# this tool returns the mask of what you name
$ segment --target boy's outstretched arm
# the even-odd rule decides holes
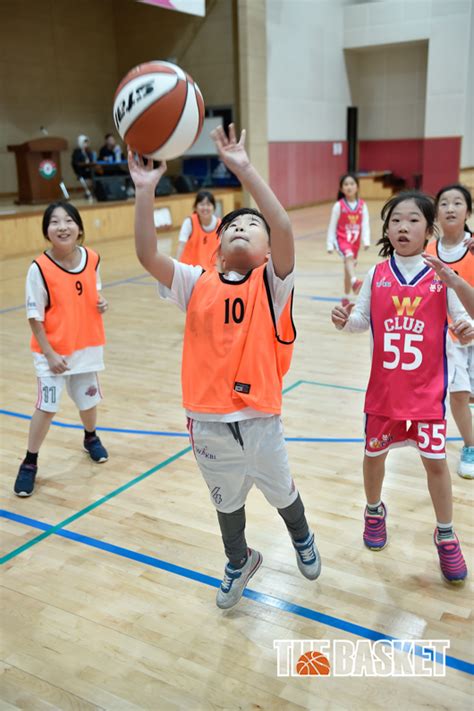
[[[251,194],[268,223],[271,229],[271,253],[275,272],[282,280],[294,269],[294,239],[290,220],[285,210],[269,186],[258,173],[251,163],[245,149],[245,129],[241,134],[240,139],[237,143],[234,124],[229,125],[229,137],[227,137],[222,127],[215,128],[211,133],[221,159],[225,164],[238,178],[246,190]]]
[[[153,169],[153,161],[149,159],[146,167],[142,157],[134,155],[129,148],[128,153],[128,162],[130,174],[135,185],[136,194],[135,207],[135,239],[136,253],[140,262],[148,272],[166,287],[171,288],[174,272],[174,264],[171,258],[159,253],[154,222],[154,202],[155,188],[166,169],[166,163],[162,161],[157,169]]]

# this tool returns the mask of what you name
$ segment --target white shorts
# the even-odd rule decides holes
[[[218,511],[225,513],[231,513],[239,509],[244,505],[249,491],[254,484],[260,489],[270,504],[277,508],[285,508],[293,503],[297,497],[298,493],[290,473],[287,453],[280,416],[276,415],[268,418],[256,418],[244,420],[237,423],[231,423],[233,428],[238,424],[243,445],[235,439],[229,424],[218,422],[204,422],[188,418],[188,428],[195,457],[209,490],[212,502]]]
[[[462,347],[455,344],[448,351],[449,356],[452,361],[451,366],[453,371],[449,387],[449,392],[469,392],[474,396],[474,345]]]
[[[101,401],[102,397],[97,373],[93,373],[63,374],[38,378],[38,396],[36,404],[36,408],[42,411],[49,412],[58,412],[60,400],[65,385],[69,395],[80,411],[91,409]]]

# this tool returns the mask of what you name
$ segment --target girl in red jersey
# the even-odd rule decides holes
[[[84,231],[82,220],[76,208],[68,202],[57,202],[48,206],[43,216],[42,227],[44,237],[51,246],[31,264],[26,281],[26,310],[32,332],[31,346],[38,383],[38,396],[35,410],[30,423],[27,454],[20,467],[13,490],[20,497],[30,496],[33,492],[37,470],[38,453],[49,429],[53,416],[57,411],[64,386],[78,408],[84,427],[84,447],[94,462],[105,462],[109,456],[96,433],[97,405],[102,398],[96,372],[104,368],[103,357],[104,334],[102,314],[107,308],[107,302],[100,294],[99,257],[95,252],[82,246]]]
[[[160,293],[186,311],[182,372],[183,399],[193,451],[215,507],[228,560],[216,600],[219,608],[230,608],[238,602],[248,581],[261,565],[262,557],[258,551],[248,548],[245,537],[245,500],[254,483],[284,519],[292,540],[299,569],[306,578],[313,580],[319,576],[321,565],[313,534],[307,524],[303,504],[290,473],[280,417],[282,378],[289,366],[295,333],[291,313],[294,272],[294,241],[289,217],[269,187],[251,164],[244,147],[245,131],[238,142],[231,124],[228,139],[221,127],[212,133],[220,158],[251,194],[262,212],[246,207],[223,217],[219,230],[221,240],[218,257],[221,271],[182,264],[158,252],[153,219],[153,199],[155,187],[167,166],[162,162],[157,170],[129,152],[130,173],[136,187],[136,210],[135,235],[137,256],[142,264],[160,283]]]
[[[357,295],[362,285],[362,281],[356,277],[355,270],[359,250],[362,241],[365,250],[370,247],[370,229],[369,216],[366,203],[358,197],[359,182],[355,175],[348,173],[340,178],[338,197],[332,209],[327,236],[327,249],[330,254],[335,248],[344,261],[344,295],[342,299],[342,306],[349,305],[351,290]]]
[[[474,286],[474,255],[469,251],[468,243],[472,240],[467,221],[472,211],[472,199],[469,190],[456,182],[441,188],[437,194],[435,201],[438,221],[442,235],[427,245],[427,253],[435,255],[439,258],[472,286]],[[451,369],[453,376],[449,384],[451,410],[463,442],[457,469],[459,476],[468,479],[474,479],[474,435],[470,402],[474,397],[474,345],[470,343],[462,343],[453,333],[447,357],[453,362]]]
[[[214,268],[216,261],[216,256],[219,245],[218,231],[220,220],[215,214],[216,201],[213,194],[206,190],[202,190],[197,193],[194,204],[194,213],[183,221],[180,232],[176,259],[182,263],[201,266],[206,269]]]
[[[428,486],[437,520],[434,538],[444,579],[457,584],[465,579],[467,570],[458,539],[453,529],[451,478],[446,461],[445,446],[446,429],[445,404],[448,381],[446,347],[448,311],[456,324],[457,331],[467,336],[472,332],[472,324],[456,296],[423,260],[422,253],[434,229],[435,209],[431,198],[416,191],[410,191],[393,197],[382,209],[383,233],[380,255],[389,258],[371,269],[363,284],[356,307],[336,307],[331,314],[336,328],[355,333],[371,328],[373,343],[372,366],[365,402],[366,424],[366,438],[363,470],[366,498],[364,544],[372,550],[382,550],[387,543],[386,508],[381,499],[386,457],[389,449],[407,444],[417,447],[427,474]]]

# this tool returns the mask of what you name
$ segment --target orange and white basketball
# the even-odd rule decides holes
[[[315,651],[310,651],[301,655],[296,664],[296,670],[299,675],[329,675],[330,671],[330,664],[328,659],[321,652]]]
[[[121,137],[136,153],[158,160],[166,160],[178,157],[191,147],[201,132],[204,116],[204,103],[202,95],[197,85],[189,75],[176,65],[163,61],[149,61],[130,70],[120,83],[115,93],[113,111],[114,122]]]

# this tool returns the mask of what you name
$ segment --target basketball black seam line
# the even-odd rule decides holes
[[[161,149],[170,139],[172,134],[182,117],[186,103],[187,98],[188,94],[188,87],[189,83],[187,79],[185,79],[186,83],[186,92],[182,110],[175,126],[160,147],[152,149],[147,153],[152,153],[156,151]],[[153,104],[151,104],[144,109],[134,120],[130,125],[124,137],[124,141],[126,135],[130,130],[136,122]],[[160,99],[169,94],[179,85],[177,84],[166,92],[160,96]],[[178,83],[183,80],[178,77]]]

